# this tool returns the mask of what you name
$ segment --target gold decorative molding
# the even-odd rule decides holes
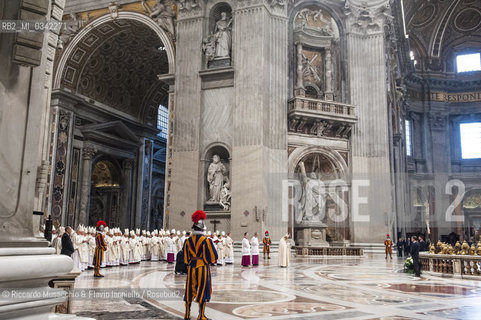
[[[481,91],[475,92],[460,92],[454,93],[439,91],[424,92],[414,91],[409,91],[408,94],[412,99],[423,101],[443,102],[450,103],[462,103],[481,102]]]

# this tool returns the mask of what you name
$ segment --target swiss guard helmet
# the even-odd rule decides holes
[[[99,222],[98,220],[97,226],[97,230],[102,231],[103,231],[104,228],[108,226],[106,225],[105,221],[100,220]]]
[[[206,229],[206,225],[205,227],[204,221],[206,218],[206,214],[205,212],[201,210],[197,210],[192,214],[192,218],[193,224],[192,229],[196,231],[205,231]]]

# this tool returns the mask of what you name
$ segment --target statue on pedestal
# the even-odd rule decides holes
[[[220,200],[220,204],[223,208],[225,211],[229,211],[230,207],[231,197],[230,186],[230,182],[227,176],[224,177],[225,181],[221,190]]]
[[[229,67],[231,64],[232,30],[232,17],[228,21],[228,16],[227,12],[221,12],[221,17],[216,23],[213,31],[202,41],[202,50],[205,54],[207,66],[209,68]]]
[[[325,196],[324,191],[322,187],[322,183],[318,177],[315,172],[311,172],[308,177],[306,173],[304,162],[300,161],[299,165],[301,172],[302,196],[300,200],[300,208],[302,216],[302,221],[315,222],[321,222],[324,217],[325,203]],[[314,160],[315,166],[320,167],[319,163],[319,159],[318,157]]]
[[[220,157],[214,154],[212,163],[209,165],[208,169],[207,180],[209,184],[209,191],[210,197],[208,202],[220,203],[221,197],[221,192],[225,181],[227,170],[224,164],[220,161]]]
[[[231,26],[232,22],[232,18],[227,22],[227,13],[222,11],[220,20],[217,21],[215,27],[214,32],[216,43],[215,58],[230,58],[230,54],[232,42]]]

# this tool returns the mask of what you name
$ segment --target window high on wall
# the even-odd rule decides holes
[[[407,156],[411,156],[413,155],[412,148],[412,125],[410,120],[405,120],[405,132],[406,150],[406,154]]]
[[[168,110],[165,106],[161,105],[160,104],[158,111],[157,127],[160,131],[158,135],[163,138],[167,139],[168,127]]]
[[[481,158],[481,122],[474,122],[470,123],[460,123],[461,148],[462,158],[465,159],[474,159]]]
[[[456,60],[457,70],[458,73],[474,71],[481,71],[481,60],[480,53],[475,53],[471,54],[461,54],[456,56]]]

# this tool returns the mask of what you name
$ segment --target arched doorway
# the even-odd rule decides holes
[[[90,22],[69,39],[57,61],[52,102],[54,134],[51,145],[62,146],[66,153],[54,152],[53,161],[62,160],[67,169],[61,178],[53,176],[52,190],[60,190],[69,195],[63,204],[62,213],[57,219],[68,216],[74,217],[69,224],[92,224],[96,218],[102,216],[113,226],[149,228],[154,179],[152,174],[154,163],[153,155],[159,143],[165,147],[166,138],[158,136],[157,119],[159,105],[169,107],[169,85],[159,80],[158,76],[174,73],[174,56],[173,43],[168,35],[147,15],[134,12],[122,11],[115,17],[109,14],[101,16]],[[100,187],[94,180],[94,174],[102,164],[112,169],[112,173],[119,183]],[[57,122],[60,114],[69,126],[59,133]],[[70,155],[77,154],[77,158]],[[76,175],[69,174],[76,171]]]
[[[301,245],[320,246],[325,245],[324,240],[332,244],[340,245],[350,240],[349,227],[350,222],[349,215],[349,192],[350,184],[345,161],[337,151],[327,148],[312,146],[296,149],[289,157],[289,170],[290,188],[289,193],[290,201],[289,210],[291,214],[289,223],[294,231],[296,242]]]
[[[119,226],[121,219],[119,210],[121,193],[121,173],[119,165],[114,160],[104,157],[100,157],[93,165],[91,180],[92,186],[91,191],[89,212],[88,213],[88,224],[91,226],[95,225],[97,221],[102,220],[106,221],[109,226]]]
[[[467,192],[463,200],[462,206],[464,213],[465,222],[464,223],[464,239],[476,242],[481,241],[481,189],[475,189]]]

